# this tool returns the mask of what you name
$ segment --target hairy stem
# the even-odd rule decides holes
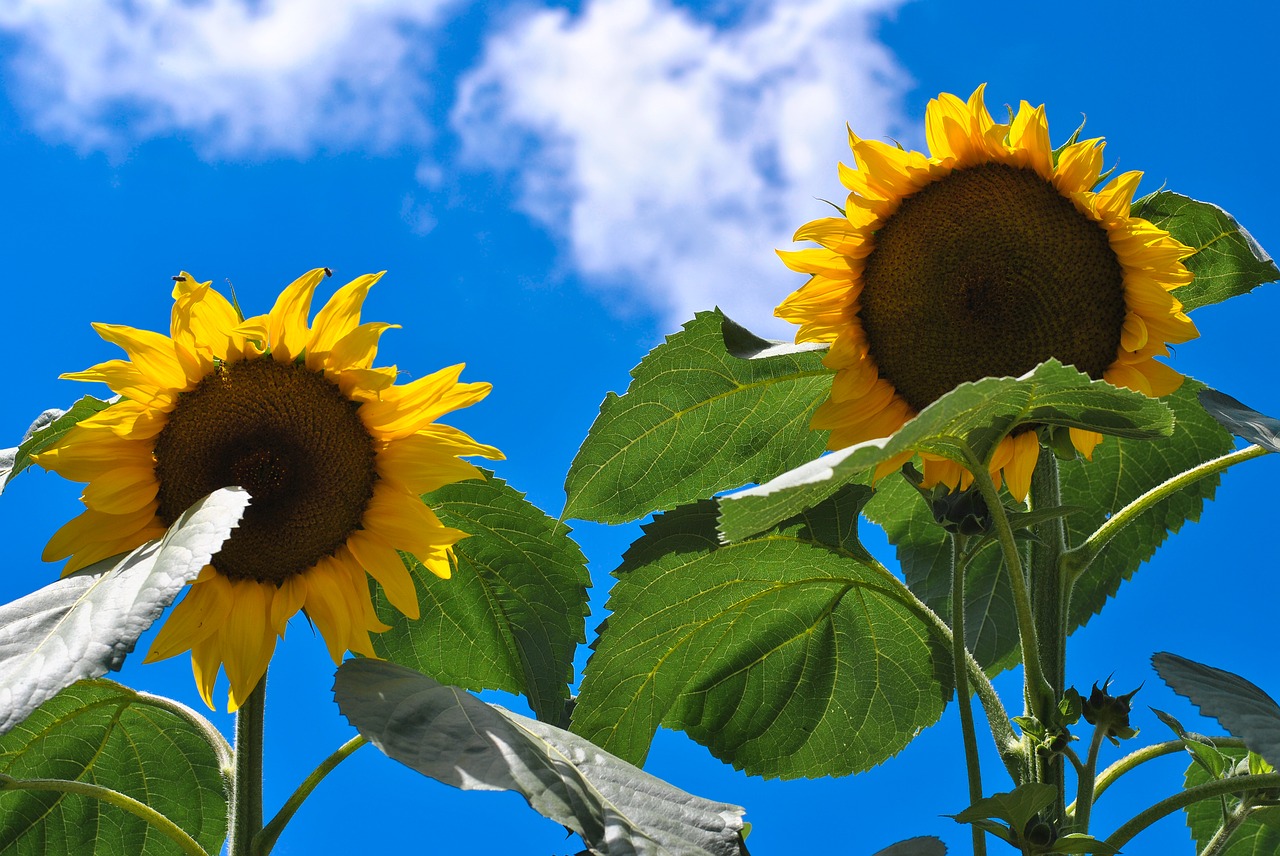
[[[1095,800],[1096,771],[1098,756],[1105,733],[1105,727],[1095,725],[1088,753],[1078,780],[1076,801],[1073,805],[1075,812],[1075,831],[1087,834],[1090,820],[1091,810]]]
[[[1097,777],[1093,792],[1093,802],[1096,803],[1103,793],[1122,776],[1148,761],[1168,755],[1182,752],[1187,744],[1182,740],[1174,740],[1144,747],[1116,761],[1108,767]],[[1211,737],[1203,740],[1220,748],[1244,748],[1243,740],[1230,737]],[[1078,806],[1074,803],[1067,808],[1068,816],[1073,816],[1078,810]]]
[[[1073,584],[1089,567],[1109,541],[1143,513],[1164,499],[1196,481],[1215,475],[1240,462],[1268,454],[1268,450],[1256,445],[1252,445],[1206,462],[1173,477],[1146,492],[1115,513],[1084,542],[1063,556],[1063,569],[1068,578],[1068,584]]]
[[[16,779],[0,774],[0,791],[15,790],[38,791],[74,794],[100,800],[130,813],[139,818],[174,842],[187,856],[209,856],[205,850],[187,833],[158,811],[135,799],[112,789],[88,783],[58,779]]]
[[[1246,775],[1209,782],[1186,789],[1159,802],[1145,810],[1124,824],[1106,839],[1105,843],[1116,849],[1120,849],[1142,831],[1165,816],[1200,801],[1230,794],[1238,794],[1280,787],[1280,772],[1257,775]]]
[[[1216,831],[1199,855],[1200,856],[1218,856],[1226,847],[1234,833],[1245,823],[1254,808],[1247,801],[1241,803],[1224,821],[1222,826]]]
[[[968,680],[968,654],[965,635],[964,567],[961,562],[965,536],[953,533],[950,538],[952,548],[951,557],[952,655],[955,678],[957,704],[961,723],[966,762],[970,806],[983,798],[979,757]],[[971,825],[974,856],[986,856],[985,832],[975,825]]]
[[[228,856],[251,856],[253,840],[262,828],[263,745],[266,678],[265,674],[237,712],[235,731],[235,772],[230,810],[231,818],[228,848]]]
[[[1055,517],[1035,525],[1036,540],[1032,542],[1029,570],[1033,618],[1039,642],[1044,678],[1048,683],[1054,705],[1048,713],[1054,713],[1065,689],[1065,667],[1067,620],[1070,592],[1060,565],[1060,559],[1066,548],[1064,523],[1061,517]],[[1057,456],[1051,449],[1041,445],[1030,491],[1032,510],[1054,508],[1062,504]],[[1054,806],[1054,818],[1059,829],[1065,822],[1066,791],[1065,766],[1061,755],[1042,758],[1040,780],[1055,787],[1057,795]],[[1042,722],[1047,727],[1054,723]]]
[[[1051,688],[1044,677],[1034,614],[1022,561],[1008,516],[986,466],[971,454],[968,463],[974,481],[989,509],[1003,554],[1005,567],[1009,577],[1017,617],[1024,670],[1024,682],[1029,713],[1042,722],[1046,721],[1055,702]],[[1028,758],[1028,763],[1034,764],[1034,758]]]
[[[986,717],[997,750],[1014,784],[1024,781],[1026,761],[1022,753],[1019,740],[1013,730],[1007,710],[984,670],[965,646],[961,645],[969,678],[973,683]],[[872,569],[889,587],[882,590],[896,599],[933,628],[948,645],[954,646],[955,635],[950,626],[888,569],[872,557],[859,560]]]
[[[253,845],[254,856],[268,856],[285,827],[306,799],[326,776],[344,760],[367,743],[363,736],[358,735],[342,745],[316,767],[304,780],[277,813],[255,838]]]

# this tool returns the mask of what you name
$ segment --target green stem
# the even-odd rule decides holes
[[[262,828],[263,744],[266,676],[264,676],[237,711],[235,731],[235,771],[230,810],[231,819],[228,848],[228,856],[251,856],[253,840]]]
[[[1084,768],[1078,778],[1077,798],[1073,805],[1076,822],[1073,830],[1087,834],[1090,820],[1091,810],[1095,800],[1096,771],[1098,756],[1105,733],[1105,727],[1095,725]]]
[[[966,763],[970,806],[976,804],[983,798],[979,756],[968,679],[967,657],[968,652],[965,637],[964,567],[960,562],[965,536],[953,533],[950,538],[952,548],[951,555],[952,657],[955,676],[957,704],[961,723]],[[985,832],[975,825],[971,825],[974,856],[986,856]]]
[[[197,711],[175,700],[141,691],[134,691],[150,705],[165,709],[183,718],[194,726],[204,737],[206,741],[214,750],[217,757],[220,771],[227,793],[231,793],[234,779],[234,753],[231,745],[221,731]]]
[[[1106,839],[1106,844],[1118,850],[1146,828],[1169,814],[1200,801],[1230,794],[1237,794],[1280,787],[1280,772],[1257,775],[1245,775],[1206,783],[1192,787],[1165,799],[1148,808],[1124,824]]]
[[[1044,677],[1033,610],[1022,561],[1006,511],[985,465],[970,453],[969,466],[974,482],[988,506],[1001,548],[1009,578],[1017,617],[1024,670],[1024,679],[1029,713],[1041,722],[1047,722],[1050,710],[1056,704],[1051,688]],[[1028,763],[1034,767],[1035,758],[1028,758]]]
[[[74,794],[99,800],[133,814],[173,841],[189,856],[210,856],[188,833],[158,811],[135,799],[112,789],[83,782],[57,779],[18,779],[0,775],[0,791],[15,790],[38,791]]]
[[[1226,847],[1234,833],[1245,823],[1254,807],[1243,801],[1224,821],[1223,825],[1216,831],[1199,855],[1200,856],[1218,856]]]
[[[1063,569],[1069,585],[1074,583],[1088,568],[1111,539],[1146,511],[1169,496],[1197,481],[1219,473],[1240,462],[1268,454],[1268,450],[1256,445],[1252,445],[1206,462],[1173,477],[1146,492],[1115,513],[1084,542],[1063,556]]]
[[[325,777],[344,760],[367,743],[363,736],[358,735],[345,743],[318,765],[304,780],[272,819],[255,838],[253,848],[254,856],[268,856],[287,824],[306,799]]]
[[[1108,767],[1097,777],[1093,793],[1093,800],[1095,804],[1105,791],[1123,775],[1150,760],[1184,751],[1186,743],[1181,740],[1173,740],[1144,747],[1116,761]],[[1244,741],[1238,738],[1226,737],[1211,737],[1204,741],[1220,748],[1244,748]],[[1074,815],[1078,808],[1074,803],[1066,809],[1069,816]]]
[[[1018,738],[1013,730],[1007,710],[986,673],[967,648],[962,646],[969,677],[973,682],[987,718],[989,727],[998,752],[1014,784],[1023,782],[1024,759]],[[876,573],[890,588],[880,590],[896,599],[933,628],[946,643],[953,646],[955,636],[950,627],[901,580],[873,557],[860,557],[859,561]]]
[[[1036,524],[1033,530],[1037,540],[1032,542],[1029,569],[1030,591],[1043,673],[1052,695],[1053,706],[1048,713],[1054,714],[1065,690],[1066,624],[1070,593],[1059,565],[1060,558],[1066,548],[1064,523],[1060,516]],[[1031,510],[1053,508],[1062,505],[1058,463],[1055,452],[1042,445],[1031,483]],[[1066,778],[1063,758],[1059,755],[1042,758],[1040,780],[1055,787],[1057,796],[1054,806],[1056,826],[1061,829],[1066,820],[1065,808]],[[1042,721],[1047,728],[1057,722],[1052,722]]]

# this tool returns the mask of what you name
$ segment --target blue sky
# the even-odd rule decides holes
[[[0,166],[8,203],[0,212],[7,274],[8,328],[0,353],[10,383],[0,416],[10,446],[43,408],[66,405],[87,390],[56,376],[118,355],[90,331],[91,320],[167,330],[169,277],[181,269],[235,288],[249,312],[268,309],[278,289],[304,270],[327,264],[339,283],[366,271],[390,270],[369,299],[367,316],[404,325],[383,339],[383,360],[420,373],[465,360],[468,379],[493,382],[493,395],[452,421],[507,453],[497,472],[554,516],[563,505],[562,478],[606,391],[623,391],[630,367],[696,310],[719,306],[757,332],[788,335],[770,309],[799,283],[773,256],[800,223],[826,213],[818,198],[841,198],[834,164],[846,156],[844,128],[920,148],[926,100],[988,82],[988,103],[1045,102],[1055,143],[1088,115],[1088,133],[1108,138],[1108,162],[1146,171],[1142,193],[1164,187],[1222,205],[1266,247],[1277,248],[1273,41],[1280,15],[1270,4],[1038,4],[933,2],[803,0],[697,4],[636,0],[471,5],[447,0],[222,0],[86,4],[11,0],[0,6]],[[1068,680],[1084,687],[1113,673],[1122,690],[1147,682],[1137,700],[1195,722],[1191,707],[1165,690],[1146,659],[1162,649],[1235,670],[1280,695],[1271,633],[1277,592],[1271,500],[1280,466],[1266,458],[1230,474],[1202,523],[1173,540],[1069,646]],[[753,853],[871,852],[899,838],[936,833],[964,851],[965,831],[940,815],[965,806],[956,721],[952,712],[888,765],[852,780],[776,783],[740,776],[679,735],[660,733],[649,769],[694,793],[747,806]],[[281,840],[277,853],[338,852],[371,844],[396,853],[419,841],[442,852],[574,853],[580,847],[512,795],[462,794],[423,779],[365,748],[327,780]],[[274,660],[268,723],[268,813],[315,763],[351,734],[330,699],[332,663],[299,619]],[[1194,314],[1203,337],[1178,348],[1174,366],[1267,412],[1280,413],[1272,331],[1280,297],[1273,287]],[[35,471],[17,480],[2,499],[0,599],[12,600],[57,576],[37,558],[49,534],[79,509],[77,486]],[[638,527],[575,526],[596,583],[588,632],[599,622],[610,572]],[[126,665],[126,682],[199,705],[186,657],[153,666]],[[1190,852],[1179,816],[1138,841],[1143,852]],[[1096,817],[1106,827],[1137,808],[1138,790],[1105,798]],[[1147,780],[1152,798],[1178,788],[1182,763],[1171,761]],[[1140,706],[1135,722],[1157,740],[1161,726]],[[919,796],[935,780],[943,798]]]

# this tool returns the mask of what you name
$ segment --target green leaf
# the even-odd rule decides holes
[[[1083,833],[1069,833],[1056,839],[1051,849],[1052,853],[1075,854],[1103,854],[1103,856],[1111,856],[1120,852],[1117,848],[1105,842]]]
[[[1280,420],[1262,414],[1250,408],[1234,398],[1219,391],[1205,388],[1201,390],[1198,397],[1203,407],[1227,430],[1251,443],[1256,444],[1273,452],[1280,451]]]
[[[1053,785],[1042,783],[1029,783],[1019,786],[1010,792],[998,793],[979,800],[958,814],[949,816],[960,823],[971,823],[984,819],[996,819],[1003,820],[1020,833],[1035,816],[1054,802],[1057,792]]]
[[[728,541],[746,537],[819,502],[848,481],[862,479],[875,467],[907,451],[926,452],[965,464],[969,458],[988,462],[1000,440],[1021,425],[1063,425],[1102,432],[1113,436],[1146,439],[1170,435],[1174,419],[1162,403],[1137,393],[1092,380],[1072,367],[1051,359],[1020,378],[988,378],[956,387],[928,407],[889,438],[869,441],[813,460],[766,483],[722,498],[720,530]]]
[[[1198,707],[1203,715],[1215,718],[1234,736],[1243,739],[1249,750],[1256,753],[1274,767],[1280,767],[1280,706],[1265,692],[1249,681],[1230,672],[1205,665],[1163,651],[1152,656],[1153,664],[1163,680],[1177,693],[1187,698]]]
[[[431,778],[465,790],[509,790],[519,792],[537,812],[577,832],[594,852],[658,856],[737,856],[745,853],[741,838],[743,808],[695,797],[605,752],[574,734],[482,702],[465,692],[399,666],[372,660],[349,660],[338,669],[334,695],[343,715],[371,742],[390,757]]]
[[[85,396],[73,405],[70,410],[50,409],[41,413],[28,429],[21,444],[16,448],[0,451],[0,492],[17,475],[32,464],[31,457],[56,442],[78,422],[110,406],[110,402],[103,401],[90,396]]]
[[[867,769],[892,756],[938,718],[951,691],[949,654],[935,627],[898,580],[882,568],[865,563],[866,550],[857,542],[857,518],[869,489],[853,484],[820,506],[759,537],[721,546],[715,531],[716,504],[705,501],[664,514],[645,527],[645,534],[627,551],[609,602],[610,612],[585,673],[573,719],[573,730],[632,763],[642,763],[658,724],[685,731],[719,758],[754,775],[788,778],[843,775]]]
[[[1064,519],[1070,546],[1078,544],[1095,531],[1106,519],[1146,491],[1172,477],[1234,449],[1232,437],[1198,404],[1197,393],[1205,387],[1189,377],[1178,391],[1160,400],[1173,410],[1176,423],[1171,437],[1150,440],[1108,439],[1097,447],[1091,460],[1060,464],[1062,503],[1087,509]],[[1205,500],[1212,499],[1219,479],[1214,476],[1196,481],[1155,505],[1115,536],[1078,581],[1073,592],[1069,617],[1073,628],[1083,626],[1153,553],[1170,533],[1175,533],[1188,521],[1198,521]]]
[[[938,615],[951,616],[951,548],[948,534],[936,522],[926,502],[904,477],[895,474],[884,478],[864,510],[867,518],[883,527],[890,542],[895,545],[897,558],[908,587]],[[1015,606],[998,545],[992,542],[982,547],[969,564],[965,578],[965,628],[966,644],[976,660],[992,675],[1012,665],[1019,645]]]
[[[502,480],[491,477],[444,486],[423,498],[445,524],[470,535],[455,546],[459,566],[450,580],[439,579],[418,562],[408,561],[418,590],[421,618],[411,621],[390,605],[379,587],[374,598],[379,615],[392,629],[372,637],[377,655],[469,689],[496,689],[525,694],[538,717],[554,723],[563,722],[576,645],[585,640],[588,576],[583,555],[569,535],[569,527],[550,518]]]
[[[1273,856],[1280,851],[1280,806],[1256,809],[1234,833],[1219,856]],[[1202,850],[1222,824],[1224,800],[1216,798],[1195,802],[1184,810],[1187,824],[1197,844],[1196,851]],[[1219,779],[1194,761],[1185,772],[1185,787],[1189,788]],[[1223,753],[1233,768],[1246,754],[1239,749],[1224,749]],[[1239,800],[1227,797],[1225,802],[1229,810],[1234,809]]]
[[[1177,289],[1174,293],[1187,311],[1246,293],[1261,284],[1280,279],[1280,272],[1270,257],[1232,216],[1217,206],[1168,191],[1160,191],[1136,201],[1131,212],[1168,231],[1178,240],[1197,251],[1183,263],[1196,275],[1193,282]]]
[[[227,806],[218,754],[191,719],[174,711],[175,703],[138,693],[108,680],[78,682],[42,705],[26,721],[0,739],[0,773],[19,779],[52,778],[85,782],[114,789],[147,804],[186,831],[209,852],[218,853],[226,835]],[[134,815],[92,798],[77,795],[27,791],[0,792],[0,852],[14,856],[156,856],[180,853],[179,847]]]
[[[830,391],[832,372],[821,365],[822,353],[811,351],[742,360],[726,350],[725,325],[736,343],[742,338],[737,328],[718,311],[700,313],[682,330],[651,351],[632,372],[633,381],[623,397],[609,392],[567,475],[565,517],[619,524],[750,483],[764,481],[815,456],[825,447],[826,434],[808,429],[811,414]]]
[[[188,582],[192,581],[229,536],[249,503],[249,494],[241,488],[224,488],[209,495],[184,512],[161,539],[146,543],[125,556],[106,559],[0,608],[0,735],[9,731],[40,705],[79,679],[96,677],[119,668],[142,634],[161,614]]]
[[[921,836],[898,842],[877,852],[872,856],[946,856],[947,848],[941,840],[932,836]]]

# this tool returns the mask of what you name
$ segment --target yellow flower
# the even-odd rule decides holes
[[[787,266],[812,277],[777,308],[776,315],[799,325],[796,342],[830,342],[825,364],[836,371],[830,396],[814,413],[812,428],[829,430],[832,450],[889,435],[956,385],[990,376],[1019,376],[1052,356],[1097,379],[1157,397],[1176,390],[1183,376],[1153,358],[1170,354],[1166,345],[1196,338],[1197,330],[1172,292],[1193,279],[1182,261],[1194,252],[1148,221],[1131,215],[1131,201],[1142,173],[1117,174],[1101,187],[1103,140],[1073,140],[1056,152],[1051,148],[1044,108],[1023,103],[1009,124],[996,124],[987,110],[980,86],[967,102],[947,93],[928,103],[925,129],[931,156],[848,134],[858,169],[840,166],[840,178],[849,191],[845,215],[808,222],[794,236],[821,247],[780,253]],[[1020,500],[1025,499],[1040,449],[1034,430],[1007,436],[994,452],[988,468]],[[966,486],[972,477],[952,461],[924,456],[925,485]],[[1102,436],[1072,427],[1074,446],[1088,459]]]
[[[148,662],[191,651],[196,684],[209,707],[220,667],[230,682],[230,710],[239,707],[261,679],[289,618],[302,609],[319,630],[336,664],[347,650],[373,655],[369,634],[387,629],[373,612],[366,573],[380,582],[390,603],[410,618],[418,618],[416,587],[397,550],[413,555],[439,577],[450,577],[453,545],[466,534],[445,526],[418,496],[449,483],[481,476],[461,455],[501,458],[501,452],[434,420],[486,397],[488,383],[459,383],[460,364],[397,387],[395,367],[372,367],[380,334],[396,325],[359,322],[362,302],[382,273],[362,276],[338,290],[307,327],[312,295],[328,271],[316,268],[286,287],[269,313],[245,320],[221,294],[185,273],[176,278],[170,335],[111,324],[94,324],[101,337],[125,350],[129,360],[112,360],[63,378],[104,383],[122,398],[79,424],[34,460],[47,469],[86,484],[82,499],[87,510],[57,530],[43,553],[47,562],[70,557],[63,574],[133,548],[160,535],[195,501],[219,487],[238,485],[248,489],[252,500],[240,524],[167,619],[148,655]]]

